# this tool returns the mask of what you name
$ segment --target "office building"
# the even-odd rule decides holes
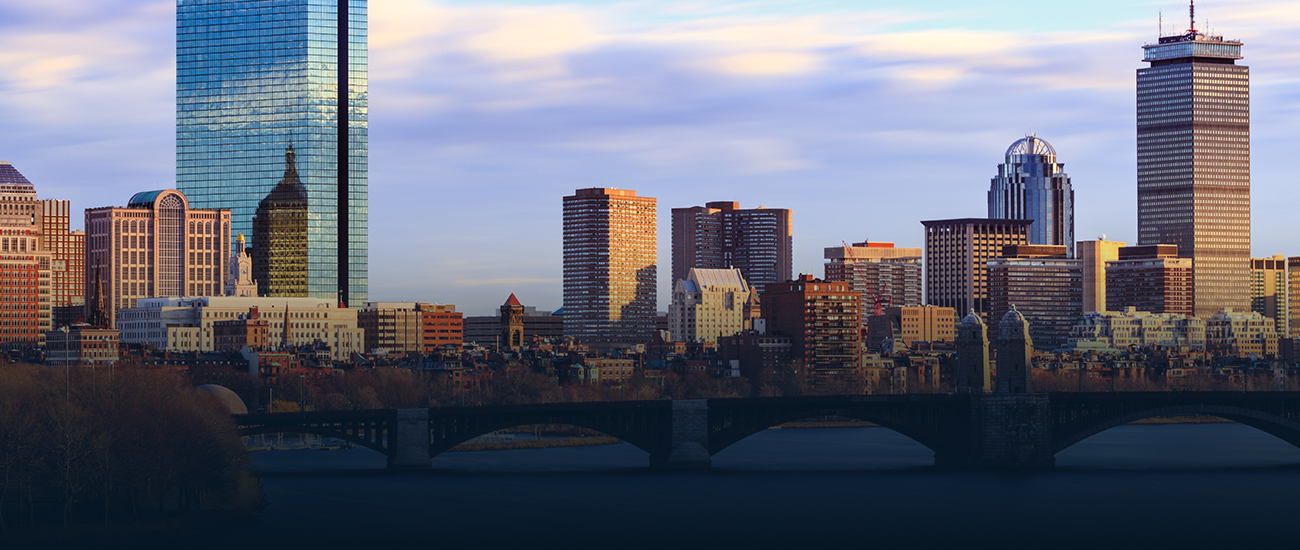
[[[450,347],[460,349],[463,345],[463,313],[455,311],[455,306],[450,304],[421,304],[424,322],[424,349],[423,353],[428,354]]]
[[[215,296],[223,293],[229,268],[231,212],[225,209],[211,210],[190,208],[186,195],[171,189],[136,193],[125,207],[100,207],[85,210],[86,248],[85,288],[88,319],[105,324],[105,328],[115,326],[115,312],[119,309],[136,307],[139,299],[163,296],[170,297]]]
[[[998,175],[992,178],[988,198],[988,218],[993,219],[1026,219],[1035,222],[1029,227],[1028,244],[1067,246],[1067,258],[1075,257],[1073,192],[1070,178],[1064,171],[1064,164],[1057,162],[1055,149],[1048,142],[1031,134],[1013,143],[1005,152],[1005,163],[998,165]]]
[[[70,230],[71,206],[70,201],[57,199],[46,199],[41,201],[43,209],[41,220],[41,246],[50,256],[50,304],[52,312],[52,328],[73,324],[84,315],[84,256],[85,233],[81,230]]]
[[[1289,316],[1287,260],[1283,255],[1275,255],[1270,258],[1254,258],[1250,259],[1251,269],[1251,310],[1275,321],[1276,331],[1279,335],[1289,334],[1288,324]]]
[[[768,335],[790,337],[792,358],[802,361],[803,368],[813,374],[818,384],[846,375],[854,376],[860,359],[861,329],[861,310],[860,297],[847,282],[829,282],[804,274],[796,280],[768,285],[761,295],[762,318],[766,320]]]
[[[1184,315],[1193,315],[1193,259],[1178,257],[1177,245],[1151,245],[1119,248],[1119,260],[1107,262],[1106,273],[1107,311],[1121,311],[1131,306],[1138,311],[1158,314],[1165,313]]]
[[[967,312],[973,309],[983,317],[989,314],[987,262],[1000,256],[1005,245],[1028,245],[1028,231],[1032,220],[968,219],[922,221],[925,228],[925,304],[952,308],[956,312]]]
[[[1292,338],[1300,338],[1300,257],[1288,257],[1287,262],[1287,289],[1288,296],[1287,303],[1288,331],[1283,335]]]
[[[1105,271],[1107,262],[1119,260],[1119,249],[1127,245],[1122,242],[1105,240],[1104,235],[1097,240],[1089,241],[1081,241],[1077,243],[1076,253],[1081,261],[1083,278],[1082,283],[1083,311],[1106,311],[1106,280]]]
[[[691,268],[686,278],[676,281],[668,314],[670,335],[673,341],[716,343],[719,338],[736,334],[744,330],[744,307],[751,295],[751,290],[738,269],[709,269]]]
[[[296,165],[296,154],[291,147],[285,154],[285,170],[282,178],[271,191],[258,204],[252,223],[252,238],[256,246],[251,250],[252,262],[252,278],[257,281],[259,296],[308,297],[309,237],[309,203],[306,190],[299,178]]]
[[[176,7],[176,185],[198,208],[231,210],[233,233],[249,236],[254,251],[264,246],[254,235],[253,220],[260,201],[271,193],[282,175],[285,149],[291,146],[297,155],[297,174],[307,196],[306,295],[358,306],[366,301],[368,282],[368,168],[367,161],[368,101],[367,0],[316,1],[312,0],[181,0]],[[227,246],[220,255],[228,258],[233,251]]]
[[[1151,66],[1137,70],[1137,151],[1138,245],[1174,244],[1182,257],[1192,258],[1195,315],[1205,318],[1226,307],[1245,312],[1250,306],[1249,260],[1251,251],[1250,192],[1249,68],[1240,64],[1242,43],[1196,31],[1195,20],[1184,34],[1159,37],[1157,43],[1143,46],[1144,60]]]
[[[942,343],[954,342],[954,332],[955,312],[951,307],[926,306],[888,307],[880,314],[863,315],[867,318],[866,346],[871,349],[879,349],[886,339],[911,346],[917,342]],[[863,307],[871,307],[871,300],[866,300]]]
[[[51,366],[87,366],[110,365],[120,360],[119,331],[112,329],[91,327],[84,324],[75,324],[69,327],[48,331],[45,336],[46,350],[45,364]]]
[[[855,291],[859,292],[869,313],[893,306],[918,306],[922,304],[922,261],[923,253],[922,248],[895,248],[894,243],[880,242],[862,242],[839,247],[824,248],[824,274],[827,281],[850,281]]]
[[[1039,245],[1019,246],[1006,246],[1001,257],[988,261],[990,312],[993,318],[1001,318],[1014,309],[1028,321],[1033,344],[1040,349],[1051,350],[1062,347],[1068,342],[1071,329],[1083,313],[1082,300],[1082,260],[1067,258],[1068,248],[1064,246],[1047,246]]]
[[[459,348],[462,344],[462,314],[455,311],[455,305],[409,302],[369,302],[357,312],[357,324],[365,333],[365,350],[385,350],[390,353],[413,354],[428,354],[449,345]]]
[[[674,281],[686,279],[691,268],[714,269],[737,268],[748,283],[760,293],[767,283],[789,281],[792,276],[792,210],[763,208],[741,209],[738,202],[708,202],[704,207],[676,208],[672,210],[672,272]]]
[[[51,330],[51,255],[42,248],[43,207],[32,184],[8,162],[0,162],[0,315],[3,319],[0,329],[0,348],[9,349],[43,346],[46,331]]]
[[[1278,338],[1273,321],[1256,312],[1237,312],[1227,308],[1206,319],[1206,345],[1209,350],[1221,353],[1227,353],[1239,356],[1253,355],[1259,357],[1270,355],[1276,355]]]
[[[650,342],[656,327],[657,265],[656,202],[654,198],[637,196],[636,191],[605,188],[586,188],[563,198],[563,225],[564,333],[595,349],[629,348]]]

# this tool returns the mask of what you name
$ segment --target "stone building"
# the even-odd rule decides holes
[[[707,269],[691,268],[686,278],[676,282],[668,313],[669,331],[673,340],[687,342],[716,342],[720,337],[731,336],[744,330],[744,307],[751,295],[751,290],[739,269]]]

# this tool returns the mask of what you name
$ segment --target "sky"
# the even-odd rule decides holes
[[[490,315],[512,293],[542,311],[562,306],[561,198],[579,187],[615,187],[659,199],[659,308],[665,311],[670,292],[670,209],[720,201],[793,210],[795,272],[822,275],[822,248],[867,240],[922,246],[921,220],[987,216],[986,192],[1008,145],[1031,131],[1054,145],[1076,192],[1076,238],[1136,242],[1135,70],[1141,67],[1141,45],[1156,41],[1161,13],[1167,33],[1187,28],[1185,3],[1100,0],[1076,3],[988,1],[712,1],[372,0],[369,5],[370,300],[450,303],[470,315]],[[9,161],[35,184],[40,197],[71,199],[74,209],[124,204],[133,192],[174,186],[175,0],[0,0],[0,159]],[[1253,249],[1255,256],[1300,255],[1300,240],[1290,222],[1300,195],[1295,164],[1300,147],[1300,1],[1205,0],[1196,7],[1198,28],[1245,42],[1243,64],[1251,66]]]

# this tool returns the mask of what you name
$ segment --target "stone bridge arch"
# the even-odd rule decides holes
[[[1054,421],[1051,453],[1055,454],[1101,432],[1142,419],[1163,416],[1183,416],[1206,415],[1220,417],[1258,429],[1300,448],[1300,398],[1293,394],[1254,394],[1253,400],[1240,393],[1209,392],[1189,394],[1169,393],[1152,395],[1146,400],[1130,398],[1128,403],[1107,403],[1104,398],[1080,414],[1076,396],[1053,395]]]
[[[388,441],[396,419],[396,410],[366,410],[299,413],[279,413],[235,415],[234,419],[242,436],[249,436],[276,433],[296,433],[317,435],[335,438],[391,456]]]
[[[429,421],[430,436],[428,453],[433,457],[471,439],[497,431],[519,426],[541,424],[569,425],[599,432],[628,443],[647,453],[653,458],[667,456],[671,445],[671,401],[649,402],[567,403],[529,405],[443,408],[430,410]]]

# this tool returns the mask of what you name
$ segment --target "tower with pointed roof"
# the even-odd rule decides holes
[[[525,308],[513,293],[500,308],[501,316],[501,329],[500,350],[518,350],[523,346],[524,316]]]
[[[299,179],[294,148],[289,146],[285,153],[283,178],[259,204],[253,219],[252,279],[257,281],[259,295],[278,297],[305,297],[309,295],[308,276],[309,247],[308,238],[308,196],[305,188]]]

